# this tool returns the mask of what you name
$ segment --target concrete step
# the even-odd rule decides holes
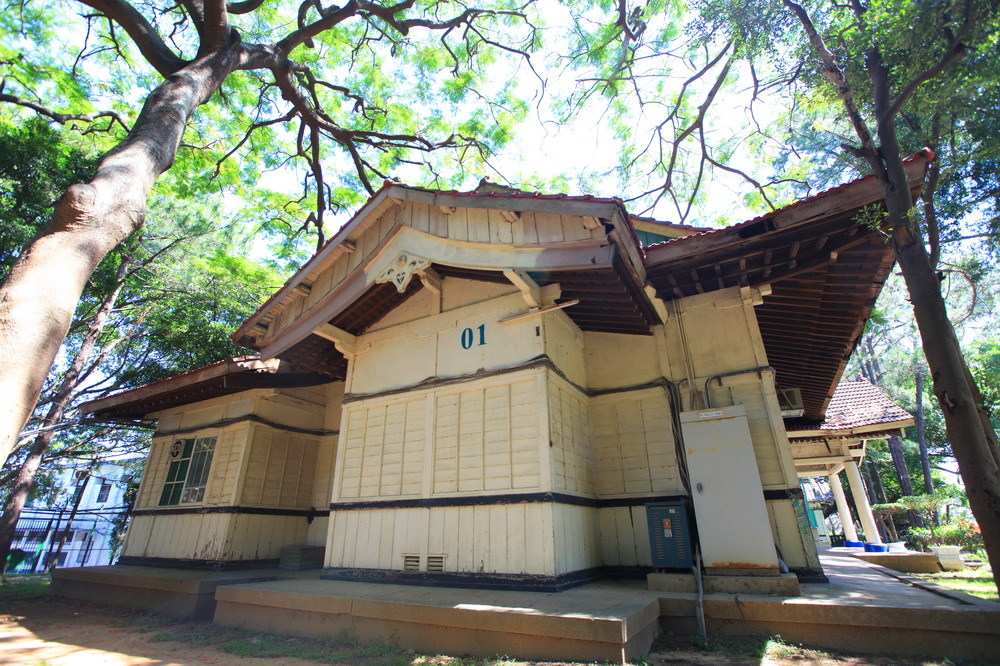
[[[323,580],[300,580],[219,587],[214,623],[262,631],[312,636],[326,636],[343,633],[360,640],[376,640],[432,654],[489,656],[514,655],[521,659],[602,661],[621,664],[645,654],[660,629],[658,599],[643,590],[622,590],[596,584],[558,593],[469,590]]]
[[[304,570],[319,569],[323,567],[325,555],[325,547],[321,546],[285,546],[281,548],[279,564],[279,569],[300,571]]]

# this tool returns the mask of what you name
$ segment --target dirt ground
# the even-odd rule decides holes
[[[319,642],[295,638],[269,636],[221,628],[205,623],[186,623],[154,618],[107,606],[81,603],[46,596],[14,597],[0,594],[0,663],[33,666],[107,665],[112,666],[180,665],[253,666],[310,666],[319,662],[369,666],[434,664],[442,666],[529,666],[533,663],[502,658],[480,659],[419,655],[383,646],[374,646],[345,642]],[[896,666],[937,663],[884,657],[833,655],[788,645],[764,638],[712,643],[707,649],[693,644],[689,638],[667,636],[658,641],[644,663],[653,666],[684,664],[707,666],[727,664],[765,665],[876,666]],[[260,657],[252,654],[279,654],[283,656]],[[218,649],[224,643],[230,651]],[[305,655],[306,660],[289,655]]]
[[[150,630],[132,625],[133,618],[97,605],[34,602],[16,604],[12,611],[0,613],[0,664],[60,666],[128,666],[206,664],[221,666],[274,666],[278,663],[294,666],[312,666],[315,662],[286,658],[281,659],[244,657],[226,653],[217,649],[176,641],[153,641]]]

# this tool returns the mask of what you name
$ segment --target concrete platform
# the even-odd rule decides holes
[[[59,596],[132,608],[174,617],[210,619],[215,611],[215,591],[221,585],[272,580],[288,573],[275,570],[258,570],[223,572],[121,565],[92,567],[60,568],[52,572],[51,593]]]
[[[703,590],[709,594],[748,594],[789,597],[800,595],[800,582],[794,574],[782,574],[775,576],[732,576],[706,575],[702,577]],[[647,574],[647,585],[650,590],[672,593],[695,593],[697,585],[692,574],[657,573]]]
[[[377,640],[431,654],[488,656],[505,655],[526,659],[600,661],[620,664],[645,654],[660,630],[658,594],[645,590],[642,584],[596,583],[557,593],[472,590],[325,580],[299,580],[228,586],[218,589],[215,623],[271,632],[319,636],[345,633],[362,640]]]
[[[904,573],[937,573],[943,570],[939,563],[937,555],[932,553],[910,552],[895,552],[891,551],[884,553],[853,553],[854,557],[872,564]]]
[[[785,640],[813,647],[873,653],[885,653],[926,657],[979,660],[994,664],[1000,651],[1000,605],[916,579],[854,558],[855,549],[831,549],[821,551],[821,561],[830,584],[803,584],[801,596],[783,599],[751,595],[705,595],[704,609],[709,634],[746,635],[779,635]],[[687,626],[687,631],[693,631],[694,600],[675,596],[660,598],[663,628]]]
[[[652,591],[641,581],[596,583],[557,593],[498,591],[322,580],[317,571],[291,572],[274,569],[223,573],[215,572],[116,566],[58,570],[52,588],[57,594],[179,615],[206,617],[214,593],[214,619],[217,623],[280,633],[321,636],[348,634],[362,640],[375,640],[434,654],[492,656],[497,654],[528,659],[623,662],[643,655],[659,631],[694,634],[695,594],[684,592]],[[786,640],[820,648],[995,662],[1000,650],[1000,606],[855,559],[850,549],[821,550],[821,560],[830,584],[800,584],[801,595],[783,597],[748,594],[706,594],[704,606],[709,635],[780,635]]]

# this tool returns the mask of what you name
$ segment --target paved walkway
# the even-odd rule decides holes
[[[973,605],[1000,612],[1000,605],[972,597],[963,593],[944,589],[906,575],[893,572],[853,557],[854,549],[842,548],[820,549],[820,559],[830,584],[802,584],[801,601],[846,605],[884,605],[915,608],[955,608]]]

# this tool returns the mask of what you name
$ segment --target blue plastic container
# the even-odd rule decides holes
[[[854,548],[860,548],[864,547],[864,543],[860,541],[848,541],[843,542],[845,547]]]
[[[866,552],[881,553],[888,552],[889,550],[888,546],[884,544],[865,544],[864,548]]]

